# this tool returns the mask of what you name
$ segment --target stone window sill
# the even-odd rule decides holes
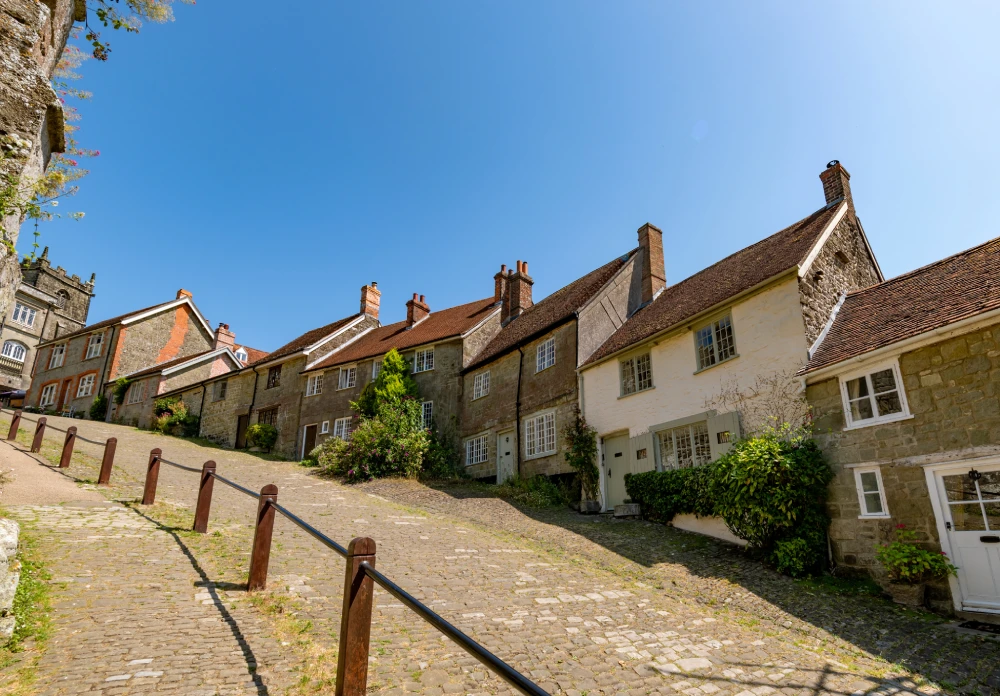
[[[715,364],[704,367],[696,370],[692,375],[697,375],[734,360],[738,359],[741,356],[738,354],[734,354],[734,355],[724,360],[715,363]]]
[[[879,419],[873,419],[850,425],[844,427],[842,431],[851,431],[886,424],[899,422],[911,419],[915,417],[913,414],[906,413],[908,414],[898,414],[898,416],[890,417]]]
[[[619,400],[627,398],[651,391],[655,389],[655,385],[650,387],[627,394],[623,394],[618,397]]]
[[[884,514],[882,515],[859,515],[858,518],[860,520],[884,520],[891,519],[891,515]]]

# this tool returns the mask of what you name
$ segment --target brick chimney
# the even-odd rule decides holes
[[[214,344],[213,348],[216,349],[227,347],[232,350],[235,344],[235,334],[229,330],[229,324],[220,323],[216,330]]]
[[[533,280],[528,274],[528,263],[517,260],[515,269],[509,269],[507,277],[507,295],[502,312],[503,323],[507,323],[520,315],[524,311],[532,306],[532,290]]]
[[[380,298],[380,292],[377,288],[377,282],[372,281],[370,285],[362,286],[361,291],[360,313],[370,316],[375,319],[379,318]]]
[[[176,295],[176,299],[181,299],[185,297],[188,298],[193,298],[193,294],[183,288],[178,290]]]
[[[429,306],[425,303],[425,299],[424,295],[420,295],[418,300],[418,293],[414,293],[412,299],[407,301],[406,305],[407,309],[407,328],[411,328],[416,324],[428,316],[430,312]]]
[[[851,176],[838,160],[831,160],[824,171],[819,175],[823,186],[826,203],[830,204],[840,198],[847,200],[850,211],[854,213],[854,206],[849,182]]]
[[[495,304],[501,304],[505,299],[507,288],[507,272],[506,265],[502,264],[499,272],[494,276],[495,284],[495,293],[494,298]]]
[[[641,252],[642,276],[642,286],[641,303],[645,304],[651,301],[659,291],[666,287],[664,259],[662,241],[662,230],[648,222],[638,229],[638,241]]]

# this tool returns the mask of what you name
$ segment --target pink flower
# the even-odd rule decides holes
[[[93,153],[93,156],[100,156],[100,152],[99,150],[95,150]]]

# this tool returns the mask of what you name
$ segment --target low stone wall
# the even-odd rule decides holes
[[[15,618],[13,614],[13,606],[14,598],[20,577],[20,563],[16,558],[19,534],[19,525],[12,519],[0,519],[0,645],[5,645],[12,636],[15,626]]]

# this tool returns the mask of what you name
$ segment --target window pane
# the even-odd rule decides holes
[[[964,473],[960,474],[943,476],[943,482],[947,497],[949,501],[977,500],[978,498],[974,482]]]
[[[694,464],[699,465],[708,464],[711,460],[711,453],[710,440],[707,423],[699,423],[692,426],[692,431],[694,439]]]
[[[1000,503],[987,503],[983,505],[985,512],[989,530],[992,531],[1000,531]]]
[[[660,464],[663,469],[676,469],[677,465],[673,442],[673,434],[671,430],[657,432],[657,436],[659,441],[660,459]]]
[[[869,394],[867,380],[863,377],[862,377],[848,381],[846,385],[849,400],[854,400],[863,397],[867,397]]]
[[[635,366],[633,358],[621,362],[622,395],[633,394],[636,390],[635,376],[634,374]]]
[[[720,361],[725,360],[735,355],[735,350],[732,327],[731,318],[728,316],[716,323],[716,347],[717,359]]]
[[[876,394],[894,390],[896,389],[894,374],[892,369],[887,369],[878,372],[871,375],[872,385],[873,389]]]
[[[880,514],[884,513],[881,502],[881,498],[878,492],[872,493],[865,493],[864,498],[866,510],[865,511],[866,514]]]
[[[716,361],[713,340],[713,330],[711,325],[698,331],[696,335],[696,340],[698,364],[699,369],[714,365]]]
[[[679,468],[687,468],[692,466],[693,453],[690,428],[686,427],[674,430],[677,464]]]
[[[982,509],[979,503],[959,503],[951,506],[952,519],[955,531],[984,531],[986,528]]]
[[[880,416],[884,416],[902,412],[902,408],[898,393],[894,391],[889,393],[878,394],[875,399],[878,410]]]
[[[984,472],[978,482],[981,495],[983,499],[1000,499],[1000,470],[996,471]]]
[[[870,399],[867,397],[854,401],[850,402],[852,418],[853,421],[859,421],[873,418],[874,416]]]
[[[863,492],[868,493],[874,492],[878,493],[879,489],[877,473],[873,472],[864,472],[859,475]]]
[[[646,354],[636,357],[636,378],[638,391],[652,387],[650,360],[650,355]]]

